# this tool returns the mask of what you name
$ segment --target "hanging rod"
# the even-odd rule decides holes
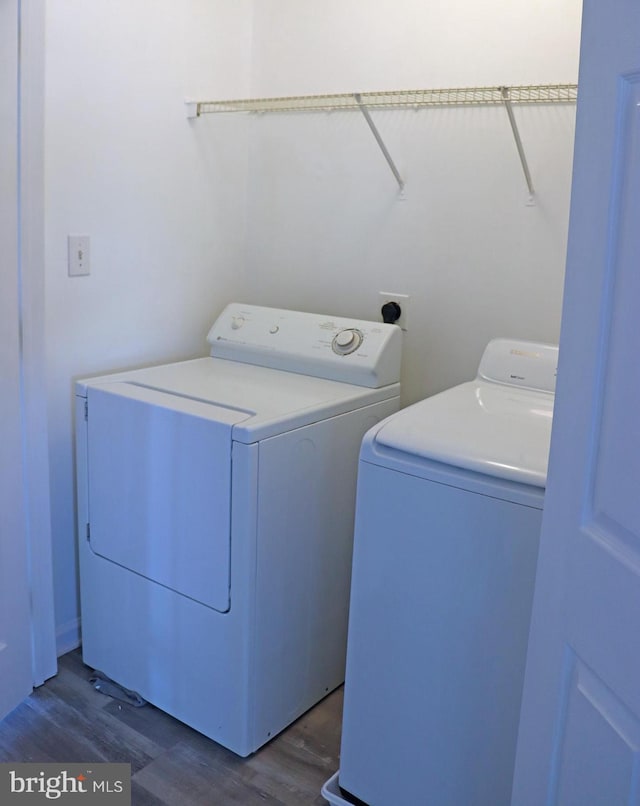
[[[505,87],[480,87],[416,90],[406,90],[334,94],[210,101],[187,101],[189,118],[212,113],[254,112],[334,111],[351,109],[358,110],[364,105],[368,108],[377,108],[480,105],[491,104],[504,105],[503,89],[507,89],[510,103],[571,103],[577,100],[577,84],[548,84]]]

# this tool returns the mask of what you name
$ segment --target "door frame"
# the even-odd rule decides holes
[[[20,300],[18,313],[21,335],[20,367],[22,392],[22,421],[25,497],[25,527],[30,578],[33,686],[38,686],[57,672],[50,509],[48,432],[46,394],[45,301],[44,131],[45,81],[45,4],[40,0],[17,0],[19,17],[18,112],[19,127],[18,186],[17,190]]]

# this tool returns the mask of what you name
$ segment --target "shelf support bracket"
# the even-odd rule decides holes
[[[404,189],[404,182],[376,126],[371,117],[368,109],[362,100],[361,93],[355,93],[354,97],[364,117],[394,176],[398,184],[401,194]]]
[[[185,107],[186,117],[189,119],[193,119],[199,117],[200,113],[199,107],[199,103],[192,99],[185,99]]]
[[[534,190],[531,176],[525,154],[524,149],[515,118],[509,94],[509,88],[502,86],[500,90],[507,114],[512,130],[528,189],[530,196],[530,200],[533,200],[534,194]]]

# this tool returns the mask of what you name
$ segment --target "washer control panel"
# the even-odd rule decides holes
[[[400,328],[394,325],[279,309],[233,303],[225,308],[212,327],[208,335],[211,356],[371,387],[377,387],[399,382],[402,334]]]
[[[478,376],[489,381],[541,391],[555,393],[556,378],[558,362],[558,345],[519,340],[498,338],[489,342],[483,354],[479,367]]]

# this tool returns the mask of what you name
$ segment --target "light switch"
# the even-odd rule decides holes
[[[84,276],[90,274],[90,239],[88,235],[68,235],[68,276]]]

